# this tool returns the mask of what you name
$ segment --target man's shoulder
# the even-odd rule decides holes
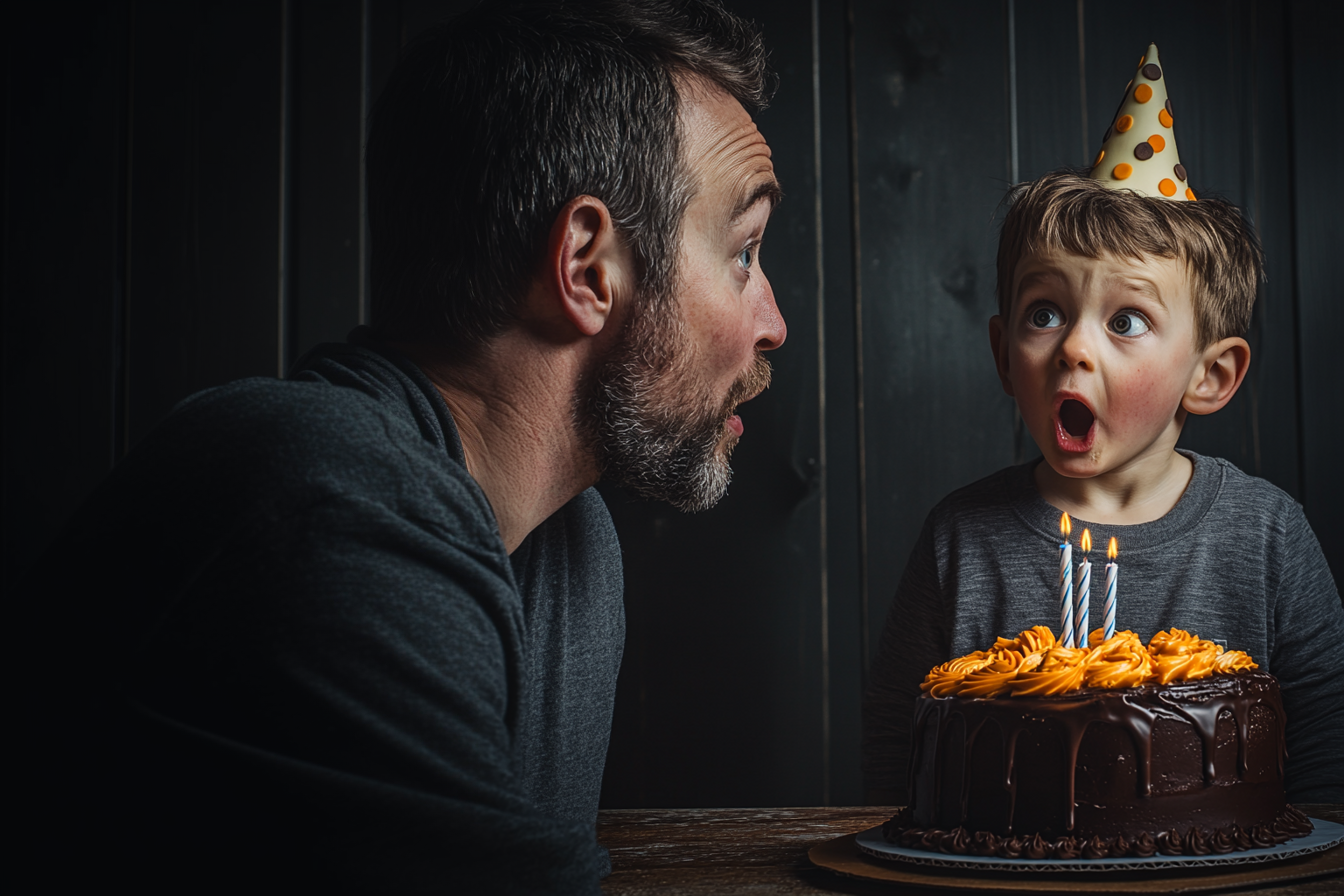
[[[201,392],[182,402],[126,459],[127,475],[143,495],[180,491],[181,495],[159,494],[164,502],[175,503],[191,496],[243,516],[280,516],[326,501],[339,500],[381,505],[400,515],[438,521],[435,525],[494,532],[493,515],[466,467],[449,454],[441,442],[426,435],[424,423],[405,404],[325,381],[297,382],[253,377]]]

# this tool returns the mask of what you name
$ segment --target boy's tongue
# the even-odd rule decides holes
[[[1069,435],[1075,438],[1082,439],[1086,437],[1095,419],[1093,413],[1081,402],[1069,398],[1061,404],[1059,412],[1060,422]]]

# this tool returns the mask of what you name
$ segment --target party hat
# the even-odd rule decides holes
[[[1197,199],[1187,183],[1187,171],[1180,161],[1173,132],[1173,109],[1156,45],[1150,44],[1125,92],[1118,109],[1103,138],[1103,145],[1093,164],[1090,176],[1113,189],[1129,189],[1141,195],[1185,201]]]

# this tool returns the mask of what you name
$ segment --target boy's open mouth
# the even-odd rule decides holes
[[[1095,414],[1082,402],[1075,399],[1065,399],[1060,405],[1057,416],[1057,438],[1059,446],[1062,450],[1079,452],[1090,450],[1093,439],[1093,428],[1095,421]]]

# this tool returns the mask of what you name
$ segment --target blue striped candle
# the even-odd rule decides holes
[[[1072,546],[1069,540],[1071,529],[1071,521],[1068,514],[1064,513],[1061,518],[1060,526],[1063,537],[1060,547],[1059,596],[1061,611],[1061,640],[1064,647],[1073,647],[1075,634],[1073,616]]]
[[[1081,546],[1084,556],[1079,571],[1079,580],[1075,612],[1076,634],[1076,647],[1088,648],[1091,562],[1088,557],[1091,547],[1090,531],[1085,527],[1081,539]]]
[[[1116,599],[1118,572],[1118,565],[1115,561],[1118,555],[1116,538],[1112,537],[1109,542],[1107,554],[1110,561],[1106,566],[1106,587],[1104,603],[1104,635],[1108,639],[1114,636],[1116,624]]]

